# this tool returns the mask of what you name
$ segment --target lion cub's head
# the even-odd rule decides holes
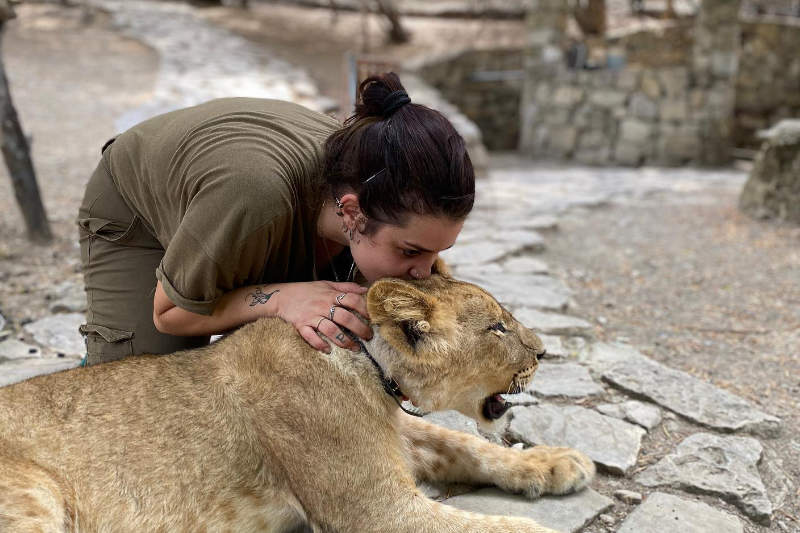
[[[507,406],[499,394],[519,392],[525,388],[537,368],[537,357],[544,353],[542,342],[537,335],[522,325],[492,297],[480,287],[444,276],[435,275],[427,280],[406,281],[395,279],[386,279],[375,282],[368,292],[367,303],[371,321],[377,333],[369,347],[385,368],[387,375],[394,378],[412,402],[424,410],[454,409],[474,419],[484,427],[489,427],[506,412]]]

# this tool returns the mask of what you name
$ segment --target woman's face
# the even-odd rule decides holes
[[[415,215],[411,215],[404,226],[383,224],[370,236],[355,232],[354,237],[350,244],[350,250],[359,270],[370,283],[384,277],[395,277],[407,279],[419,279],[429,277],[438,253],[453,246],[465,220],[454,220],[447,217]]]

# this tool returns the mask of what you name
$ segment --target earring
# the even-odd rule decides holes
[[[335,202],[337,208],[336,215],[340,217],[343,217],[343,213],[342,208],[343,210],[343,204],[339,198],[338,197],[334,197]]]

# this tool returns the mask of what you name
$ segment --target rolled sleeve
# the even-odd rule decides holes
[[[174,285],[164,271],[162,262],[156,270],[156,279],[161,282],[163,290],[170,300],[177,306],[193,313],[204,315],[211,315],[219,298],[219,296],[209,300],[199,300],[188,298],[182,294]]]

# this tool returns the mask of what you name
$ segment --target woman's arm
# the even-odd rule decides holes
[[[162,333],[181,336],[193,336],[219,334],[262,317],[277,316],[293,324],[307,342],[317,350],[330,351],[328,343],[319,336],[318,331],[343,348],[356,349],[356,345],[340,330],[343,326],[362,338],[371,338],[371,329],[354,315],[351,310],[368,317],[363,295],[367,289],[353,283],[337,283],[324,281],[295,283],[285,283],[245,286],[226,293],[218,301],[211,315],[197,314],[178,307],[170,300],[159,281],[156,287],[153,304],[153,319],[155,327]],[[330,307],[337,305],[334,315],[334,321],[330,321]],[[337,296],[345,293],[344,297],[337,303]]]

